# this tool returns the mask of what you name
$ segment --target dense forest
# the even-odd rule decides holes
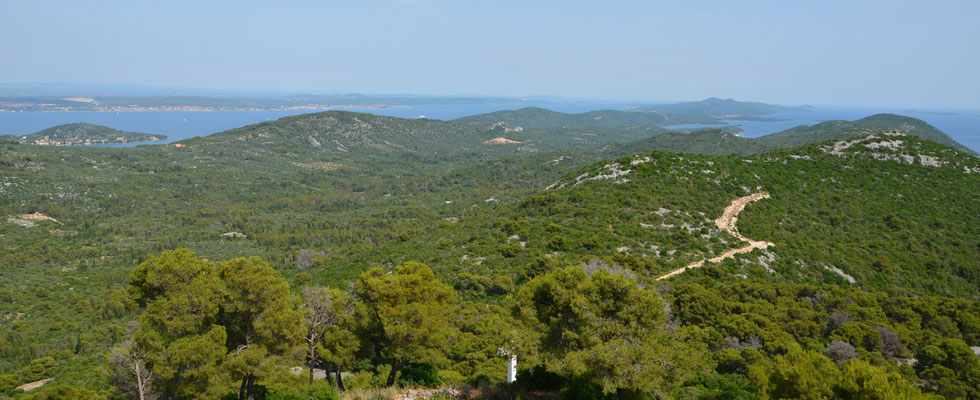
[[[0,396],[39,399],[96,398],[217,398],[314,399],[389,396],[411,387],[455,388],[433,396],[500,398],[688,398],[692,399],[857,398],[980,398],[980,298],[980,160],[923,121],[888,115],[820,124],[756,139],[743,139],[722,131],[673,132],[657,126],[650,116],[566,114],[531,109],[452,121],[410,120],[334,111],[291,117],[170,144],[120,149],[49,147],[6,141],[0,147]],[[767,195],[747,204],[728,230],[715,223],[734,200],[758,193]],[[740,235],[772,245],[699,264],[745,246]],[[519,359],[517,382],[505,383],[507,355]],[[43,386],[25,393],[17,387],[40,380]],[[699,266],[662,280],[664,274],[695,264]]]

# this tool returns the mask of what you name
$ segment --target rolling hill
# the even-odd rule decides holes
[[[853,121],[827,121],[811,126],[801,126],[784,131],[756,138],[743,138],[720,129],[704,129],[680,132],[676,131],[630,143],[609,145],[599,149],[598,154],[607,157],[626,155],[641,150],[655,150],[702,154],[725,155],[750,155],[830,140],[838,140],[888,131],[901,132],[931,140],[954,148],[962,152],[976,156],[976,152],[956,142],[949,136],[923,121],[913,118],[891,114],[879,114]]]
[[[462,271],[478,274],[508,273],[518,277],[535,258],[548,254],[552,259],[573,263],[591,254],[624,265],[648,279],[738,246],[738,241],[712,224],[733,199],[765,190],[772,198],[752,203],[738,219],[738,230],[747,236],[776,243],[771,249],[753,252],[721,264],[729,278],[802,283],[829,283],[881,289],[899,286],[927,292],[975,297],[980,278],[975,239],[979,237],[977,192],[962,189],[980,186],[980,159],[911,135],[894,133],[870,135],[791,148],[744,158],[656,152],[641,153],[592,165],[552,183],[547,190],[509,206],[475,217],[459,217],[459,222],[386,251],[377,249],[378,259],[396,263],[415,258],[443,268],[447,277]],[[431,253],[411,249],[428,249],[450,240],[447,252]]]
[[[831,340],[851,340],[868,360],[911,381],[929,382],[930,372],[896,367],[895,357],[916,357],[937,339],[980,345],[976,290],[980,282],[978,258],[980,158],[929,139],[943,137],[922,121],[889,115],[798,128],[766,138],[745,139],[717,130],[672,132],[650,125],[592,126],[565,124],[521,129],[495,115],[463,121],[410,120],[334,111],[280,119],[170,144],[122,148],[56,147],[2,142],[0,150],[0,376],[22,383],[35,376],[97,389],[109,385],[97,371],[111,345],[120,341],[138,310],[125,291],[132,268],[165,250],[186,246],[210,261],[257,255],[269,261],[296,289],[316,283],[341,288],[370,266],[390,267],[408,261],[425,261],[466,300],[482,307],[495,307],[536,277],[565,267],[609,270],[628,277],[672,304],[676,325],[697,328],[723,373],[746,374],[724,369],[727,342],[763,341],[756,359],[775,360],[791,345],[822,351]],[[744,246],[740,239],[715,224],[734,200],[763,192],[769,196],[749,203],[736,219],[739,235],[774,244],[655,282],[666,273]],[[890,327],[907,346],[886,355],[876,343],[860,341],[879,327]],[[944,389],[968,381],[965,371],[936,386]],[[846,312],[851,325],[828,323],[833,312]],[[518,143],[494,143],[499,136]]]

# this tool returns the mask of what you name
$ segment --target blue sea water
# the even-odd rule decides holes
[[[292,111],[214,111],[210,112],[186,111],[110,112],[32,112],[0,113],[0,134],[23,135],[65,123],[84,122],[108,126],[120,130],[168,135],[168,142],[210,134],[247,125],[310,112],[296,110]],[[980,153],[980,111],[954,111],[932,110],[925,111],[901,109],[818,107],[812,111],[776,114],[767,117],[782,120],[771,122],[749,121],[723,121],[728,124],[741,127],[743,137],[758,137],[803,125],[810,125],[829,120],[853,120],[879,113],[892,113],[921,119],[953,137],[956,141]],[[418,105],[406,108],[370,109],[347,109],[353,111],[405,118],[417,118],[423,115],[427,118],[446,120],[495,111],[533,106],[569,113],[603,109],[624,109],[626,103],[552,102],[542,103],[522,101],[513,103],[451,104],[432,104]],[[668,127],[673,129],[706,127],[715,125],[688,124]],[[137,143],[129,143],[111,146],[133,146]]]

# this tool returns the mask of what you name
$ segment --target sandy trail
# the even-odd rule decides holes
[[[740,248],[729,250],[715,257],[704,260],[701,260],[657,277],[656,280],[662,280],[682,273],[691,268],[697,268],[703,266],[706,262],[717,263],[729,258],[731,258],[738,254],[746,253],[756,249],[764,249],[774,245],[772,242],[758,241],[747,238],[741,235],[738,231],[736,225],[738,215],[745,207],[750,202],[770,197],[769,193],[763,191],[739,198],[733,201],[725,210],[722,216],[715,220],[716,225],[721,229],[731,234],[740,240],[749,243],[745,246]]]

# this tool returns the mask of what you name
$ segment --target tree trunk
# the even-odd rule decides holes
[[[313,370],[315,365],[316,357],[316,347],[318,340],[313,333],[313,329],[316,329],[311,327],[311,333],[307,340],[309,344],[309,354],[308,352],[310,370],[309,377],[309,386],[313,385],[314,378],[314,374]]]
[[[246,396],[247,388],[247,376],[243,376],[243,377],[239,392],[239,400],[245,400]]]
[[[145,394],[144,383],[141,368],[138,362],[135,367],[137,380],[137,387],[140,400],[145,400]]]
[[[341,368],[339,364],[336,367],[336,381],[338,389],[342,392],[345,391],[344,385],[342,377]]]
[[[253,375],[248,375],[247,382],[247,400],[255,400],[255,376]]]
[[[393,360],[391,367],[392,367],[387,379],[386,386],[391,388],[395,384],[395,380],[397,375],[397,373],[400,369],[400,364],[398,360]]]

